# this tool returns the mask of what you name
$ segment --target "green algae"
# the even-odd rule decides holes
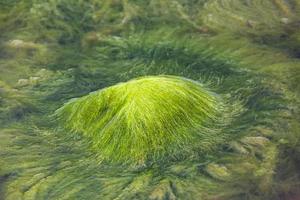
[[[178,77],[170,76],[148,76],[150,77],[139,78],[94,92],[84,97],[72,100],[56,111],[56,115],[63,126],[72,132],[82,133],[84,137],[89,138],[94,150],[104,159],[108,160],[125,162],[129,160],[139,163],[143,163],[149,160],[160,160],[166,156],[171,157],[176,157],[179,153],[178,149],[184,149],[186,155],[188,151],[191,157],[192,153],[188,150],[196,147],[196,151],[207,152],[214,148],[223,138],[222,133],[217,131],[222,121],[226,121],[228,119],[222,119],[222,112],[227,112],[223,107],[221,98],[203,88],[200,84],[190,80]]]

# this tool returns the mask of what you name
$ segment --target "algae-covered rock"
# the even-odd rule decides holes
[[[212,163],[208,165],[207,164],[206,171],[207,173],[214,178],[215,178],[219,180],[224,180],[229,179],[230,175],[230,173],[228,169],[224,166],[221,166],[217,164]]]
[[[41,46],[32,42],[26,42],[22,40],[16,39],[14,40],[12,40],[7,43],[7,46],[14,49],[37,49]]]
[[[104,159],[115,161],[132,161],[136,163],[143,163],[149,160],[161,159],[166,156],[178,156],[194,150],[201,151],[208,151],[215,147],[217,142],[221,141],[222,137],[219,132],[214,129],[217,125],[220,117],[221,105],[219,97],[208,91],[199,84],[195,82],[181,77],[165,76],[150,76],[132,80],[125,83],[121,83],[92,93],[84,97],[72,100],[56,111],[56,115],[62,123],[65,128],[70,132],[80,133],[91,142],[94,150]]]

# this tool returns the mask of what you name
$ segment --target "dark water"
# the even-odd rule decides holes
[[[299,83],[300,76],[300,0],[192,0],[153,0],[149,1],[133,0],[67,0],[45,0],[12,1],[0,0],[0,199],[14,200],[21,199],[206,199],[222,200],[229,199],[268,199],[300,199],[300,141]],[[164,159],[138,165],[130,165],[123,163],[100,162],[96,152],[90,149],[90,142],[79,136],[70,134],[59,126],[60,122],[52,114],[72,98],[84,96],[94,91],[145,75],[174,75],[194,80],[225,100],[226,110],[238,111],[221,132],[229,136],[209,152],[199,152],[180,158]],[[185,145],[179,152],[189,147]]]

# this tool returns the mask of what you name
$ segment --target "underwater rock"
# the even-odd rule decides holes
[[[247,27],[251,28],[255,28],[256,25],[257,27],[257,23],[255,21],[251,20],[247,20],[246,23]]]
[[[5,43],[5,47],[4,52],[8,55],[13,56],[15,59],[30,58],[30,60],[40,64],[44,64],[48,62],[49,62],[49,60],[53,58],[53,54],[48,52],[48,49],[46,44],[30,42],[31,41],[24,41],[19,39],[15,39],[9,41]]]
[[[55,74],[49,70],[42,68],[42,69],[36,72],[35,75],[25,79],[23,78],[18,80],[17,85],[22,87],[25,86],[33,86],[38,84],[43,81],[47,80],[49,78]]]
[[[42,69],[38,71],[35,75],[35,78],[36,76],[39,80],[40,79],[44,80],[49,78],[55,75],[54,74],[52,71],[42,68]]]
[[[34,85],[37,84],[40,79],[40,77],[30,77],[29,80],[30,83]]]
[[[29,85],[29,80],[27,79],[19,79],[17,83],[19,86],[24,86]]]
[[[19,79],[17,83],[19,85],[17,86],[22,86],[35,85],[40,81],[40,77],[31,77],[28,79]]]
[[[289,24],[290,22],[289,18],[281,18],[280,21],[281,22],[284,24]]]
[[[206,171],[207,173],[214,178],[221,180],[225,180],[229,178],[230,177],[230,173],[228,169],[224,166],[223,166],[216,164],[212,163],[208,165],[207,164]]]
[[[16,39],[14,40],[12,40],[7,43],[7,44],[10,48],[19,49],[35,49],[39,48],[39,45],[36,44],[32,42],[26,42],[22,40]]]
[[[177,158],[187,153],[190,157],[191,152],[206,152],[216,147],[218,142],[222,141],[222,134],[215,130],[220,119],[222,110],[221,99],[215,94],[206,90],[203,86],[196,82],[185,78],[170,76],[150,76],[132,80],[127,82],[118,84],[92,93],[86,96],[72,100],[56,111],[55,115],[68,131],[74,133],[78,133],[89,140],[93,148],[102,159],[112,161],[131,162],[139,164],[167,157]]]
[[[162,180],[158,185],[151,193],[149,197],[150,200],[164,200],[162,199],[176,200],[176,196],[173,191],[171,187],[171,182],[166,180]]]
[[[258,137],[244,137],[241,141],[244,143],[259,147],[263,147],[264,146],[270,142],[267,138],[260,136],[256,136]]]

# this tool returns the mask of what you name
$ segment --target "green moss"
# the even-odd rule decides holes
[[[90,140],[94,149],[97,151],[101,158],[116,161],[125,161],[129,160],[139,163],[143,163],[150,159],[159,159],[167,155],[176,156],[182,153],[181,149],[188,151],[194,147],[202,151],[207,151],[215,147],[216,143],[221,140],[221,136],[216,135],[213,128],[209,129],[211,127],[217,127],[217,121],[219,121],[221,106],[219,97],[208,91],[199,84],[193,81],[179,77],[169,76],[150,76],[136,79],[97,91],[78,99],[72,100],[56,111],[56,114],[63,123],[66,128],[72,132],[81,133]]]

